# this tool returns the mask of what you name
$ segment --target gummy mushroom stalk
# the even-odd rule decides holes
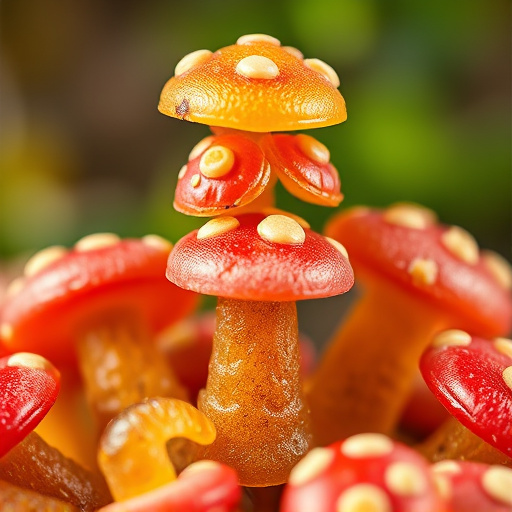
[[[25,267],[25,276],[9,296],[3,308],[1,332],[3,341],[9,349],[35,351],[63,366],[78,360],[89,400],[97,418],[100,430],[116,414],[130,404],[152,395],[184,397],[184,391],[152,344],[152,337],[158,331],[192,310],[196,303],[197,295],[170,285],[164,276],[166,261],[172,245],[161,237],[149,235],[140,239],[121,239],[114,234],[100,233],[81,238],[70,251],[60,246],[45,249],[30,259]]]
[[[452,416],[454,420],[449,420],[419,447],[427,458],[435,461],[446,459],[463,459],[494,464],[512,465],[512,339],[496,338],[491,340],[473,336],[462,330],[448,330],[438,334],[420,359],[420,369],[427,385],[436,397]]]
[[[242,486],[271,486],[285,482],[292,467],[309,449],[311,440],[308,409],[304,401],[300,374],[296,300],[326,297],[346,292],[353,285],[353,274],[344,249],[341,245],[303,227],[295,220],[284,215],[245,214],[238,217],[218,217],[181,239],[175,246],[168,259],[167,277],[177,285],[200,293],[218,296],[217,323],[206,388],[199,395],[199,407],[216,426],[218,438],[206,451],[206,457],[226,463],[237,471]]]
[[[308,396],[312,412],[313,426],[318,443],[325,444],[354,433],[369,431],[392,433],[409,394],[421,354],[435,333],[448,328],[459,328],[490,337],[507,335],[512,324],[511,275],[509,265],[495,253],[480,251],[472,236],[459,227],[438,225],[434,212],[426,208],[410,204],[397,204],[383,211],[360,207],[335,216],[326,226],[326,234],[343,244],[349,252],[357,280],[364,288],[364,293],[356,302],[328,347],[309,386]]]

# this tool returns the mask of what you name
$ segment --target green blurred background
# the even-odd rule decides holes
[[[463,226],[474,234],[481,246],[491,248],[510,258],[511,212],[510,4],[508,0],[431,0],[427,2],[362,0],[224,0],[216,1],[110,0],[106,1],[20,0],[0,2],[0,257],[4,274],[16,273],[17,262],[51,243],[69,245],[85,234],[97,231],[113,231],[128,237],[154,232],[174,240],[204,222],[173,212],[172,201],[176,175],[194,144],[209,133],[207,127],[167,118],[156,111],[160,90],[181,57],[199,48],[216,49],[234,43],[242,33],[269,33],[285,44],[300,48],[306,57],[318,57],[333,66],[341,78],[341,91],[348,105],[348,121],[342,125],[316,130],[313,134],[328,146],[341,178],[345,199],[341,208],[363,203],[378,206],[405,200],[419,202],[436,210],[442,221]],[[299,202],[279,188],[278,206],[304,215],[318,231],[333,210]],[[318,311],[310,309],[313,323]]]

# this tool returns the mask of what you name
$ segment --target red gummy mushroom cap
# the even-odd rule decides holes
[[[164,277],[166,261],[172,245],[156,235],[149,235],[140,239],[120,239],[115,235],[102,233],[84,237],[70,250],[60,247],[47,248],[34,256],[25,266],[25,277],[14,282],[2,312],[1,337],[9,350],[37,352],[54,361],[67,361],[75,359],[73,341],[77,331],[89,320],[113,310],[125,310],[138,313],[151,331],[158,331],[193,309],[197,300],[197,296],[173,286]]]
[[[503,337],[490,340],[472,336],[462,330],[448,330],[437,335],[434,339],[432,346],[425,351],[420,362],[420,369],[427,385],[446,409],[460,422],[476,435],[508,456],[512,458],[512,341]]]
[[[343,441],[334,443],[325,448],[315,448],[299,462],[292,471],[283,495],[280,512],[357,512],[361,511],[384,512],[444,512],[446,509],[429,469],[428,463],[414,450],[383,435],[370,433],[354,435]]]
[[[451,512],[473,512],[477,511],[494,512],[510,512],[512,508],[512,469],[498,465],[490,465],[481,463],[466,461],[444,460],[433,465],[432,470],[441,490],[446,497]]]
[[[260,213],[241,215],[237,217],[219,217],[210,221],[200,229],[187,235],[176,244],[169,257],[166,277],[179,286],[205,294],[245,300],[272,301],[292,301],[332,296],[348,291],[353,284],[353,273],[344,248],[339,244],[311,231],[302,220],[302,226],[295,220],[285,215],[265,215]]]
[[[326,228],[326,234],[345,245],[351,256],[351,261],[358,277],[368,282],[370,278],[394,283],[414,296],[438,305],[445,313],[457,319],[458,327],[490,337],[503,335],[509,332],[512,326],[512,300],[510,292],[512,277],[509,265],[498,255],[489,251],[480,251],[473,237],[462,228],[437,224],[434,212],[426,208],[410,204],[397,204],[385,210],[375,210],[363,207],[351,209],[332,218]]]
[[[223,48],[213,53],[207,50],[200,50],[186,56],[176,65],[175,76],[168,81],[162,91],[158,109],[163,113],[170,116],[210,125],[255,132],[285,131],[334,125],[346,120],[345,102],[338,90],[339,79],[332,68],[318,59],[304,59],[298,50],[281,46],[277,39],[264,35],[251,35],[239,38],[237,44]]]
[[[55,402],[60,388],[60,374],[51,363],[39,355],[28,353],[17,353],[0,359],[0,458],[21,441],[39,424]]]

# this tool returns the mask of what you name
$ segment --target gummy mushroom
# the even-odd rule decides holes
[[[125,407],[147,396],[158,395],[184,397],[183,390],[151,343],[151,337],[158,331],[192,310],[196,303],[196,295],[169,284],[164,276],[166,261],[172,245],[161,237],[149,235],[140,239],[120,239],[116,234],[98,233],[80,239],[71,250],[60,247],[51,247],[39,252],[26,263],[24,277],[9,296],[2,311],[1,336],[8,349],[35,351],[62,365],[79,360],[85,387],[101,428],[116,414]]]
[[[381,434],[365,433],[353,436],[324,448],[315,448],[293,468],[283,494],[280,512],[360,512],[364,511],[379,512],[448,512],[443,499],[437,487],[426,460],[412,449]]]
[[[276,38],[261,34],[251,34],[239,38],[236,44],[221,49],[213,53],[207,50],[199,50],[185,56],[176,66],[174,76],[165,85],[162,91],[158,108],[165,115],[213,126],[232,128],[252,132],[268,132],[321,127],[340,123],[346,120],[345,102],[338,90],[339,79],[336,73],[329,65],[317,59],[305,59],[297,49],[282,46]]]
[[[319,444],[325,444],[354,433],[368,431],[391,433],[396,425],[409,394],[421,354],[434,334],[447,328],[459,328],[491,337],[506,335],[512,324],[511,275],[509,265],[495,253],[480,251],[473,237],[462,228],[437,224],[434,211],[412,204],[397,204],[382,211],[360,207],[338,214],[327,225],[326,234],[343,244],[349,252],[356,276],[365,291],[334,336],[308,388],[314,430]]]
[[[85,511],[91,511],[110,502],[111,498],[103,478],[84,469],[47,444],[32,430],[41,421],[55,402],[60,386],[60,374],[46,358],[30,353],[17,353],[0,359],[0,484],[3,480],[9,484],[2,485],[0,489],[0,501],[3,511],[8,504],[27,505],[27,508],[17,508],[13,510],[28,510],[28,504],[40,503],[43,511],[42,505],[54,501],[43,496],[48,496],[75,506]],[[54,503],[60,507],[62,503]]]
[[[448,330],[438,334],[420,359],[420,369],[427,385],[441,403],[453,417],[438,429],[421,447],[422,453],[433,461],[445,459],[464,459],[488,463],[512,465],[512,339],[498,338],[491,340],[469,335],[466,331],[456,330]]]
[[[206,389],[199,395],[199,407],[215,424],[218,438],[206,451],[205,457],[226,463],[237,471],[242,486],[271,486],[285,482],[292,467],[310,448],[309,414],[304,400],[300,375],[296,300],[326,297],[346,292],[353,285],[353,274],[344,249],[341,245],[303,227],[295,220],[285,215],[246,214],[238,217],[218,217],[181,239],[175,246],[168,259],[167,277],[177,285],[200,293],[218,296],[217,323]]]
[[[491,465],[467,461],[446,460],[432,465],[432,471],[447,502],[450,512],[473,512],[477,511],[494,512],[510,512],[512,508],[512,469],[497,465]]]

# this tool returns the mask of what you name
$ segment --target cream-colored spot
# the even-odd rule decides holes
[[[201,178],[200,174],[194,174],[190,179],[190,183],[193,188],[197,188],[199,186],[201,179]]]
[[[403,462],[395,462],[389,466],[386,470],[384,477],[387,486],[389,490],[399,496],[418,496],[424,493],[427,488],[427,483],[423,471],[417,466],[411,463]]]
[[[178,174],[178,178],[179,180],[183,179],[187,171],[188,166],[187,165],[183,165],[180,170]]]
[[[144,244],[154,248],[162,250],[168,252],[172,249],[173,246],[171,242],[164,238],[158,235],[152,234],[148,234],[150,235],[146,235],[141,239]]]
[[[445,473],[456,474],[461,472],[462,470],[459,463],[454,460],[444,460],[439,462],[432,465],[431,468],[432,471],[438,473]]]
[[[512,505],[512,469],[501,466],[492,466],[482,475],[482,485],[486,492],[495,500],[508,505]]]
[[[199,163],[200,173],[209,178],[220,178],[228,174],[232,170],[235,160],[234,154],[229,148],[219,145],[215,145],[207,149],[202,156]]]
[[[511,340],[507,338],[503,338],[499,337],[501,338],[495,338],[494,341],[494,346],[496,350],[512,359],[512,340]]]
[[[510,366],[504,369],[502,376],[503,376],[503,379],[506,385],[512,390],[512,366]]]
[[[270,242],[285,244],[300,244],[304,243],[306,236],[304,230],[296,220],[284,215],[270,215],[260,222],[257,227],[258,234],[264,239]]]
[[[336,503],[336,512],[392,512],[392,507],[390,501],[385,492],[379,488],[370,484],[357,484],[342,493]]]
[[[311,481],[324,472],[334,459],[335,454],[332,450],[325,448],[313,448],[292,470],[289,477],[289,484],[295,486],[299,486]]]
[[[419,286],[429,286],[435,283],[438,275],[438,265],[434,260],[428,259],[417,258],[412,261],[407,270],[411,276],[414,285]]]
[[[9,324],[5,323],[0,326],[0,337],[5,340],[7,340],[11,339],[14,333],[12,326]]]
[[[304,57],[302,52],[296,48],[291,46],[283,46],[285,47],[281,48],[291,55],[297,58],[298,59],[302,60],[303,58]]]
[[[436,222],[436,214],[431,210],[422,206],[410,203],[398,203],[391,206],[384,212],[383,217],[384,220],[389,223],[413,229],[423,230],[430,226]]]
[[[68,251],[65,247],[59,246],[52,246],[44,249],[33,255],[27,262],[24,269],[24,274],[26,277],[30,277],[36,274],[54,262],[62,258]]]
[[[354,206],[345,210],[345,215],[349,215],[352,217],[360,217],[365,216],[371,213],[372,210],[368,207],[364,206]]]
[[[479,249],[476,241],[470,233],[463,229],[457,226],[453,226],[444,232],[441,238],[443,244],[454,256],[468,264],[473,265],[477,263],[479,259]]]
[[[433,475],[433,482],[437,489],[440,496],[445,500],[451,499],[452,494],[452,488],[451,481],[447,478],[446,474],[440,473],[435,473],[434,471]]]
[[[190,53],[184,56],[177,64],[175,68],[175,76],[181,75],[195,67],[202,64],[211,58],[212,52],[206,49],[202,49]]]
[[[112,233],[96,233],[94,234],[88,235],[79,240],[75,245],[75,250],[81,252],[89,251],[111,246],[115,245],[120,242],[121,238],[117,235]]]
[[[336,72],[333,68],[323,61],[315,58],[315,59],[304,59],[304,65],[312,70],[317,72],[322,75],[337,89],[340,85],[340,81],[338,76]]]
[[[298,144],[300,151],[310,159],[320,164],[325,164],[329,162],[330,158],[330,153],[327,147],[319,141],[312,137],[308,135],[302,134],[296,135],[296,140]]]
[[[268,216],[269,215],[282,215],[287,216],[294,220],[305,229],[310,229],[310,224],[306,220],[299,216],[281,209],[273,207],[266,207],[261,210],[261,212]]]
[[[391,453],[393,449],[393,441],[388,437],[382,434],[372,433],[363,433],[347,438],[341,446],[341,452],[345,455],[349,457],[355,458],[374,457],[387,455]]]
[[[466,346],[470,345],[472,339],[471,335],[466,332],[462,330],[455,329],[451,329],[442,332],[438,334],[434,337],[432,341],[431,346],[437,348],[441,347],[454,346]]]
[[[482,252],[483,262],[499,284],[507,290],[512,289],[512,268],[509,262],[495,251],[486,250]]]
[[[18,277],[13,280],[8,286],[5,293],[7,297],[12,297],[17,294],[21,291],[25,284],[26,280],[24,277]]]
[[[186,474],[197,473],[207,471],[217,470],[221,467],[221,463],[211,460],[202,460],[193,463],[185,468],[181,474]]]
[[[275,79],[279,74],[279,69],[275,62],[266,57],[258,55],[252,55],[247,57],[246,57],[239,61],[236,67],[236,72],[239,74],[252,79]]]
[[[194,159],[201,155],[208,147],[210,147],[214,140],[214,136],[207,136],[196,144],[191,151],[188,158],[189,161]]]
[[[341,243],[336,240],[329,237],[325,237],[326,240],[335,248],[347,259],[349,259],[348,251],[346,249]]]
[[[239,37],[236,43],[239,45],[255,43],[259,43],[263,42],[272,44],[276,46],[280,46],[281,42],[276,38],[272,36],[266,34],[262,34],[256,33],[258,34],[249,34]]]
[[[52,364],[48,360],[38,354],[23,352],[12,354],[7,361],[7,366],[14,367],[20,367],[38,369],[46,371],[54,368]]]
[[[198,230],[197,235],[197,239],[201,240],[218,236],[235,229],[240,225],[239,221],[235,217],[227,216],[220,216],[212,219],[205,224]]]
[[[191,346],[198,338],[198,330],[194,319],[187,318],[176,323],[165,329],[156,336],[155,343],[161,351],[168,353],[172,353]]]

